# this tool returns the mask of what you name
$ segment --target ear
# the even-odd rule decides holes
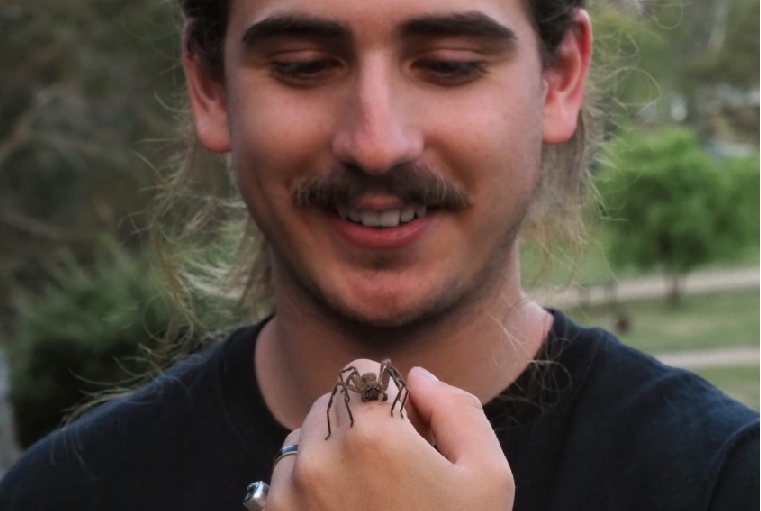
[[[230,140],[227,119],[227,104],[224,85],[222,77],[215,76],[209,69],[202,56],[192,49],[192,44],[187,43],[187,29],[183,44],[183,61],[185,76],[191,104],[195,128],[197,136],[202,145],[211,152],[222,153],[228,152],[230,148]]]
[[[572,26],[566,33],[552,60],[544,69],[543,76],[545,95],[544,128],[544,143],[549,145],[566,143],[573,135],[577,126],[579,112],[583,103],[586,77],[590,62],[592,35],[591,23],[588,13],[581,9],[575,9]]]

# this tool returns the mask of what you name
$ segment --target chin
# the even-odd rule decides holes
[[[403,299],[397,296],[374,296],[369,300],[350,299],[346,300],[326,298],[322,303],[326,312],[338,322],[354,330],[361,331],[362,335],[372,337],[373,333],[380,335],[411,333],[427,329],[439,323],[458,307],[463,298],[462,293],[450,292],[434,293],[415,299],[406,294]]]

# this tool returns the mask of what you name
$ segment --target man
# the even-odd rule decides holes
[[[744,509],[752,507],[758,493],[758,416],[695,377],[623,347],[606,332],[579,328],[559,312],[547,311],[526,297],[520,285],[516,239],[554,171],[572,184],[581,169],[570,159],[542,170],[542,160],[553,147],[578,147],[580,114],[591,50],[591,24],[579,1],[453,0],[183,0],[186,22],[184,62],[198,140],[211,152],[229,154],[247,209],[266,239],[274,315],[166,371],[146,387],[102,407],[33,447],[1,484],[2,509],[239,509],[247,482],[270,481],[269,495],[260,483],[249,509],[285,510],[392,509],[428,510],[581,509]],[[354,363],[360,383],[387,357],[406,379],[410,405],[402,418],[392,377],[385,400],[363,402],[361,392],[339,386],[332,404],[330,394],[344,365]]]

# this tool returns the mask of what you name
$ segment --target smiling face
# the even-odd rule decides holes
[[[494,295],[490,291],[518,293],[517,266],[508,264],[516,248],[515,239],[537,184],[543,143],[562,143],[574,133],[588,55],[588,20],[581,16],[581,25],[550,67],[543,67],[532,22],[522,2],[510,0],[390,0],[232,0],[224,56],[224,83],[215,80],[191,54],[186,56],[186,68],[199,138],[211,151],[231,152],[242,195],[251,213],[271,244],[276,296],[310,301],[325,313],[377,327],[396,327],[423,321]]]

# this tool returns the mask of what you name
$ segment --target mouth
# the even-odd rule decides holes
[[[404,202],[387,198],[366,198],[349,205],[337,205],[327,209],[328,217],[336,233],[350,246],[374,250],[395,250],[411,248],[417,245],[436,224],[436,213],[438,208],[420,203]]]
[[[380,210],[351,208],[338,206],[337,211],[338,217],[345,221],[365,227],[379,229],[389,229],[401,226],[416,220],[424,219],[428,211],[427,207],[423,205],[409,205],[401,208]]]

